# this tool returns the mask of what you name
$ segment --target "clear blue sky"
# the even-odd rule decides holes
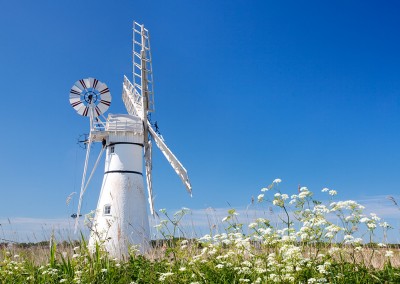
[[[400,200],[400,16],[400,4],[394,1],[202,1],[0,1],[0,69],[1,99],[0,110],[2,121],[0,177],[1,199],[0,218],[66,218],[77,209],[76,197],[68,208],[64,201],[70,193],[79,190],[85,152],[76,143],[78,136],[88,131],[88,120],[75,114],[68,101],[69,89],[77,79],[94,77],[109,85],[113,99],[109,113],[125,112],[121,97],[123,75],[131,76],[131,29],[133,20],[143,23],[150,29],[155,83],[155,113],[152,119],[157,120],[166,142],[188,170],[193,187],[193,198],[189,197],[179,179],[158,151],[154,151],[154,187],[156,208],[176,209],[184,206],[194,209],[244,206],[275,178],[282,178],[282,191],[295,193],[299,184],[319,193],[324,186],[337,190],[340,199],[377,200],[374,205],[389,206],[384,197],[391,194]],[[95,208],[102,178],[102,164],[86,194],[83,211],[87,212]]]

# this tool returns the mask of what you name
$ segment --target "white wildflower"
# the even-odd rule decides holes
[[[383,223],[379,223],[379,227],[380,226],[384,228],[388,228],[391,226],[386,222],[381,222]]]
[[[248,226],[248,227],[253,229],[257,227],[259,225],[256,223],[250,223]]]
[[[379,217],[374,213],[370,213],[371,217],[372,220],[376,221],[380,221],[382,219]]]
[[[330,190],[328,188],[324,188],[320,191],[323,192],[328,192]]]
[[[329,193],[329,195],[333,196],[337,195],[337,191],[333,190],[330,190]]]
[[[262,202],[264,197],[264,194],[259,194],[257,198],[258,202]]]
[[[385,257],[392,258],[393,256],[393,251],[388,250],[387,252],[386,250]]]
[[[273,183],[278,184],[282,182],[282,180],[278,178],[274,180]]]
[[[159,281],[165,281],[166,278],[173,275],[175,273],[169,272],[165,272],[167,273],[161,273],[160,278],[159,276]]]
[[[242,264],[243,266],[250,267],[252,266],[252,263],[251,262],[246,260],[247,261],[243,261]]]

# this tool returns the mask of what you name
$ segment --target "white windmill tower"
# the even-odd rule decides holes
[[[90,132],[87,143],[87,149],[82,180],[75,230],[79,219],[83,196],[105,149],[106,151],[104,177],[90,235],[89,246],[93,245],[97,242],[103,242],[108,252],[115,257],[126,255],[130,244],[140,245],[142,251],[146,250],[150,239],[150,234],[144,186],[143,171],[143,155],[145,162],[145,171],[150,211],[154,217],[151,170],[152,172],[152,139],[154,141],[181,179],[186,187],[187,191],[191,194],[191,186],[186,170],[166,145],[164,141],[153,128],[148,118],[148,114],[154,111],[154,98],[149,33],[147,29],[135,22],[133,28],[133,84],[124,75],[122,98],[127,110],[128,114],[109,114],[106,119],[102,114],[109,108],[111,101],[111,95],[106,85],[93,78],[83,79],[76,82],[70,92],[70,102],[74,109],[81,115],[90,117]],[[88,178],[87,172],[92,142],[101,142],[103,146]]]

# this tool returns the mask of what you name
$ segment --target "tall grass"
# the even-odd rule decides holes
[[[384,236],[391,227],[375,214],[364,215],[364,207],[354,201],[333,201],[337,194],[335,190],[323,189],[329,199],[326,203],[313,199],[313,193],[303,186],[297,194],[290,196],[280,191],[278,185],[281,181],[277,179],[270,185],[262,189],[257,199],[260,206],[272,206],[280,223],[273,226],[271,220],[264,218],[257,218],[247,226],[239,222],[237,210],[231,208],[222,220],[225,225],[225,232],[211,234],[198,238],[187,238],[181,224],[189,210],[185,208],[170,216],[164,209],[160,211],[163,218],[156,227],[163,239],[153,241],[153,248],[144,255],[139,254],[138,247],[132,246],[128,256],[124,260],[111,259],[104,250],[102,244],[97,244],[94,251],[89,251],[84,237],[80,242],[58,243],[52,238],[47,246],[37,246],[22,248],[15,246],[3,248],[0,254],[0,283],[193,283],[363,283],[400,283],[400,253],[398,245],[387,244],[385,238],[380,242],[375,241],[377,234]]]

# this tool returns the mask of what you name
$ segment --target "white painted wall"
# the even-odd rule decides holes
[[[128,254],[129,244],[135,244],[140,245],[143,252],[147,249],[150,237],[147,209],[147,203],[143,175],[135,173],[106,173],[109,171],[133,171],[142,173],[143,169],[143,148],[141,145],[127,144],[117,144],[122,142],[127,143],[136,143],[143,144],[143,136],[141,132],[122,131],[119,127],[119,131],[110,133],[107,140],[107,147],[105,163],[105,173],[101,191],[93,223],[91,236],[89,242],[89,246],[93,247],[96,242],[104,242],[105,247],[111,256],[119,258]],[[114,115],[113,120],[120,118],[122,123],[127,121],[141,123],[140,119],[133,116],[119,115]],[[111,215],[104,215],[104,209],[105,205],[111,205]],[[111,146],[114,146],[114,153],[111,153]]]

